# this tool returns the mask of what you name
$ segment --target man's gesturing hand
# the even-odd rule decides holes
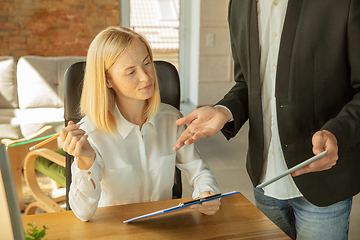
[[[231,113],[226,109],[222,107],[218,106],[213,107],[209,106],[205,106],[200,108],[193,111],[188,115],[176,121],[176,124],[181,125],[185,125],[189,123],[189,125],[185,131],[181,135],[175,144],[172,150],[176,151],[185,145],[189,145],[201,139],[212,136],[216,133],[222,129],[226,122],[231,121]]]

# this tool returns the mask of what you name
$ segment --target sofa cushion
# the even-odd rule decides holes
[[[24,56],[19,59],[17,66],[18,99],[20,109],[35,108],[58,108],[63,107],[64,91],[64,78],[65,72],[69,66],[76,62],[85,61],[87,57],[72,56],[52,57],[28,56]]]
[[[0,109],[0,123],[23,124],[43,123],[52,122],[64,122],[64,108],[35,108],[31,109]]]
[[[14,139],[18,139],[23,138],[22,132],[21,131],[21,126],[19,125],[10,124],[6,123],[0,123],[0,140],[5,138]]]
[[[0,138],[7,138],[14,139],[22,137],[26,137],[32,135],[42,127],[46,125],[52,125],[58,132],[64,125],[64,108],[31,108],[29,109],[0,109]],[[8,128],[12,126],[17,128]],[[12,129],[16,129],[16,131],[10,130]],[[4,132],[4,128],[6,131]]]
[[[0,56],[0,108],[17,108],[18,106],[18,102],[16,84],[16,65],[15,58],[11,56]]]

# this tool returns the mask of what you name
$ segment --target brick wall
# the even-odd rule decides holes
[[[18,58],[24,55],[55,56],[85,56],[89,45],[92,40],[100,31],[108,26],[119,24],[119,0],[0,0],[0,56],[9,55]]]

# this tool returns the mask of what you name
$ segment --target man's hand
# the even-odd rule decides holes
[[[193,111],[188,115],[176,121],[176,125],[185,125],[190,123],[186,130],[183,132],[175,144],[172,150],[176,151],[185,145],[189,145],[201,139],[212,136],[222,129],[226,122],[230,121],[232,117],[230,112],[226,109],[222,107],[218,106],[213,107],[209,106],[205,106],[200,108]]]
[[[338,149],[337,140],[335,136],[330,132],[326,130],[322,130],[317,132],[313,135],[312,141],[313,147],[313,153],[316,155],[328,149],[328,153],[325,156],[318,160],[292,173],[293,178],[294,177],[305,173],[321,171],[330,169],[337,164],[338,156]]]
[[[190,208],[200,212],[206,215],[212,215],[216,213],[219,209],[221,204],[220,199],[215,199],[207,202],[203,202],[203,203],[190,206]],[[213,195],[215,195],[215,193],[210,191],[207,191],[200,193],[199,197],[202,198]]]

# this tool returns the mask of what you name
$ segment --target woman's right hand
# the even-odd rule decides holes
[[[95,159],[95,152],[87,140],[88,136],[85,131],[79,128],[79,125],[77,125],[72,121],[70,121],[67,127],[62,128],[60,131],[60,143],[63,147],[64,151],[73,156],[78,157],[78,167],[81,169],[89,169],[92,165]]]

